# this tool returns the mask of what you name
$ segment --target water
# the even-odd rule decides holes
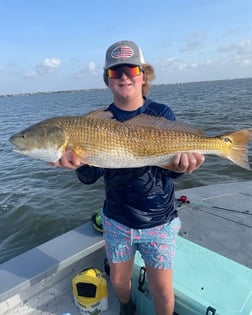
[[[5,261],[33,247],[86,222],[94,212],[102,206],[104,195],[102,178],[92,185],[85,185],[79,182],[74,171],[58,169],[49,166],[45,163],[25,157],[12,152],[12,147],[8,142],[9,136],[26,127],[45,118],[62,115],[79,115],[89,111],[109,104],[112,99],[109,89],[102,90],[76,91],[57,93],[11,96],[0,97],[0,170],[0,262]],[[150,98],[170,105],[175,112],[178,119],[205,130],[210,135],[215,135],[224,131],[252,127],[252,111],[251,107],[252,91],[252,79],[234,80],[152,86]],[[236,166],[230,162],[216,157],[207,157],[205,164],[197,171],[191,175],[186,175],[176,180],[175,184],[177,189],[226,182],[252,180],[252,173]],[[249,148],[250,162],[252,162],[252,147],[250,142]]]

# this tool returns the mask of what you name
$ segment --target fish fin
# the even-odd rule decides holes
[[[224,134],[217,137],[221,139],[227,143],[229,143],[228,150],[223,153],[223,157],[225,157],[241,167],[247,169],[247,170],[251,170],[248,159],[248,143],[249,141],[252,137],[252,128],[247,128],[249,129],[244,129],[226,134]]]
[[[163,117],[154,116],[145,114],[141,114],[123,122],[122,123],[129,126],[138,127],[150,127],[160,129],[169,129],[173,131],[184,132],[191,133],[197,135],[203,135],[204,132],[201,130],[184,123],[176,121],[172,121],[167,119]],[[114,118],[113,114],[105,108],[102,108],[85,114],[85,117],[90,118],[98,119],[109,120]],[[120,123],[119,120],[115,122]]]
[[[130,126],[145,127],[150,127],[160,129],[169,129],[173,131],[185,132],[194,134],[199,135],[203,135],[203,131],[184,123],[176,121],[172,121],[167,119],[163,117],[153,116],[145,114],[141,114],[136,116],[135,117],[124,122],[123,123]]]
[[[74,158],[78,159],[81,163],[91,166],[94,166],[90,161],[88,157],[88,155],[86,151],[82,148],[77,146],[73,147],[68,147],[67,149],[67,153],[70,157],[71,154],[73,154]]]
[[[108,110],[107,111],[105,107],[101,108],[97,110],[92,111],[84,115],[84,116],[88,118],[101,119],[111,119],[113,118],[113,114]]]

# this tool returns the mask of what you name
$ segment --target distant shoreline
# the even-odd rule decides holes
[[[0,97],[4,97],[23,96],[42,95],[43,94],[53,94],[68,93],[72,93],[90,91],[95,91],[106,90],[107,88],[105,87],[103,88],[91,88],[83,89],[69,90],[49,91],[41,92],[43,91],[34,92],[30,92],[11,94],[1,94]],[[186,82],[166,83],[153,84],[152,86],[157,86],[172,85],[176,85],[189,84],[196,83],[213,82],[228,81],[243,80],[247,80],[252,79],[252,77],[247,77],[249,78],[239,78],[229,79],[209,80],[200,81]]]

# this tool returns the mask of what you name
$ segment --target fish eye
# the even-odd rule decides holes
[[[232,141],[229,137],[225,137],[224,140],[226,142],[232,143]]]

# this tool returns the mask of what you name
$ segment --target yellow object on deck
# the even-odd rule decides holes
[[[102,275],[102,273],[97,269],[93,268],[89,268],[84,270],[78,274],[72,279],[72,283],[74,299],[76,305],[79,309],[81,314],[86,315],[97,315],[108,309],[108,294],[107,283],[106,279]]]

